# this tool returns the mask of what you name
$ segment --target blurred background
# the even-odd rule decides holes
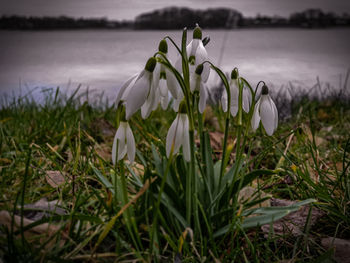
[[[254,85],[261,79],[276,89],[295,87],[310,89],[316,85],[326,85],[334,90],[346,86],[350,64],[350,1],[346,0],[221,0],[213,1],[205,0],[187,1],[153,0],[149,1],[137,0],[30,0],[22,0],[10,1],[0,0],[0,96],[24,95],[30,91],[40,97],[40,88],[58,87],[67,92],[74,90],[79,86],[92,92],[107,94],[112,99],[123,82],[130,76],[142,70],[146,61],[157,49],[159,41],[166,35],[170,36],[179,44],[183,27],[193,28],[197,22],[202,26],[204,36],[210,36],[211,40],[207,47],[210,60],[227,72],[238,66],[241,75]],[[175,61],[177,56],[175,49],[169,44],[170,60]],[[211,75],[210,81],[213,86],[216,78]]]

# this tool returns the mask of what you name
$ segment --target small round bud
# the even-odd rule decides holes
[[[262,90],[261,94],[263,95],[267,95],[269,91],[267,86],[265,84],[262,88]]]
[[[197,24],[193,32],[193,39],[200,39],[201,41],[202,37],[202,33],[201,28],[197,25],[199,24]]]
[[[197,75],[201,75],[203,71],[203,64],[199,64],[196,69],[195,72]]]
[[[164,39],[160,41],[158,48],[159,51],[165,53],[165,55],[168,51],[168,47],[167,43],[165,39]]]
[[[154,57],[150,57],[152,58],[149,58],[145,66],[145,69],[150,72],[153,72],[155,68],[156,64],[156,59]]]
[[[231,79],[237,79],[238,77],[238,71],[236,68],[232,70],[231,75]]]

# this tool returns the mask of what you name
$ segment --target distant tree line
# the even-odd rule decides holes
[[[29,17],[13,15],[14,16],[2,16],[0,19],[0,29],[17,30],[42,30],[65,29],[84,29],[88,28],[95,29],[108,29],[129,28],[133,28],[133,21],[111,21],[104,18],[74,18],[65,16],[53,17]]]
[[[292,14],[289,18],[264,16],[258,15],[255,17],[245,17],[237,10],[225,8],[218,8],[203,10],[195,10],[187,8],[171,7],[157,10],[152,12],[139,15],[134,21],[115,21],[104,18],[80,18],[78,19],[64,16],[56,17],[38,17],[12,16],[2,16],[0,19],[0,29],[19,30],[41,30],[64,29],[82,29],[86,28],[97,29],[180,29],[186,26],[198,23],[204,28],[242,28],[265,27],[292,27],[315,28],[321,28],[341,26],[350,26],[350,14],[338,15],[330,12],[326,13],[319,9],[309,9],[302,12]]]

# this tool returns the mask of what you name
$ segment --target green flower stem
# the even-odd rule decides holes
[[[186,219],[189,225],[191,225],[192,203],[193,201],[194,206],[197,206],[195,202],[192,197],[192,192],[195,196],[197,194],[195,184],[196,186],[195,169],[195,154],[194,131],[194,119],[193,106],[191,103],[191,97],[192,95],[190,89],[190,77],[188,61],[186,49],[187,35],[187,31],[186,27],[183,31],[182,40],[181,50],[182,56],[182,67],[185,87],[184,88],[185,93],[184,94],[186,102],[188,116],[189,118],[189,130],[191,158],[190,165],[190,174],[186,180]]]
[[[230,118],[230,109],[227,110],[225,124],[224,137],[223,148],[221,165],[220,170],[220,174],[218,188],[219,190],[221,187],[222,180],[226,166],[227,163],[229,158],[227,156],[226,158],[227,152],[227,145],[229,128]],[[228,104],[229,106],[229,103]]]
[[[227,93],[228,102],[227,103],[227,108],[225,125],[224,136],[223,149],[221,165],[220,169],[219,184],[218,189],[222,188],[221,187],[222,180],[228,159],[229,158],[225,158],[227,150],[227,144],[229,128],[230,117],[231,97],[229,84],[224,73],[222,71],[209,61],[205,61],[204,63],[209,63],[219,76],[223,82],[225,88]]]
[[[236,132],[236,139],[237,137],[236,144],[236,156],[235,167],[232,181],[230,187],[228,198],[228,202],[230,201],[232,194],[235,194],[233,205],[235,212],[237,199],[238,198],[238,194],[240,190],[240,186],[238,189],[236,194],[232,192],[233,190],[234,184],[237,178],[240,164],[244,147],[244,145],[243,144],[241,148],[242,123],[242,119],[243,109],[242,105],[243,103],[242,101],[243,85],[239,78],[238,77],[239,96],[238,100],[239,104],[238,111],[238,118],[237,122],[238,126]],[[246,136],[244,136],[243,139],[246,140]]]
[[[194,195],[192,199],[193,200],[193,204],[195,220],[195,233],[199,233],[200,238],[202,241],[201,223],[200,225],[199,214],[199,206],[197,201],[198,197],[197,192],[198,194],[198,184],[196,174],[194,177],[194,181],[193,183],[194,187],[193,191]],[[199,98],[199,94],[200,93],[196,92],[193,97],[195,106],[195,109],[197,109],[197,112],[198,130],[200,141],[200,151],[202,154],[202,160],[204,160],[203,147],[203,141],[204,137],[203,130],[203,114],[200,113],[198,109]],[[191,155],[191,159],[195,160],[195,156],[193,153],[193,158]],[[199,167],[200,166],[200,162],[198,162]]]

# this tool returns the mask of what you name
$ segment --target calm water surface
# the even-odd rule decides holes
[[[19,31],[0,31],[0,97],[4,94],[16,94],[38,86],[43,87],[61,87],[65,90],[73,90],[80,84],[92,90],[103,91],[113,96],[122,83],[130,76],[142,69],[147,59],[154,54],[160,40],[166,35],[170,35],[178,44],[181,36],[180,31],[144,31],[103,31],[84,30],[80,31],[37,31],[33,32]],[[340,82],[340,76],[344,77],[346,72],[350,67],[350,29],[309,30],[293,29],[284,30],[278,29],[254,30],[216,31],[205,31],[204,36],[209,35],[211,40],[207,48],[211,61],[215,64],[219,63],[224,70],[229,70],[236,66],[240,69],[240,74],[248,79],[254,85],[260,80],[264,80],[271,85],[279,87],[290,82],[307,86],[311,86],[316,83],[317,75],[323,81],[338,87]],[[170,47],[170,57],[174,62],[176,58],[175,49]]]

